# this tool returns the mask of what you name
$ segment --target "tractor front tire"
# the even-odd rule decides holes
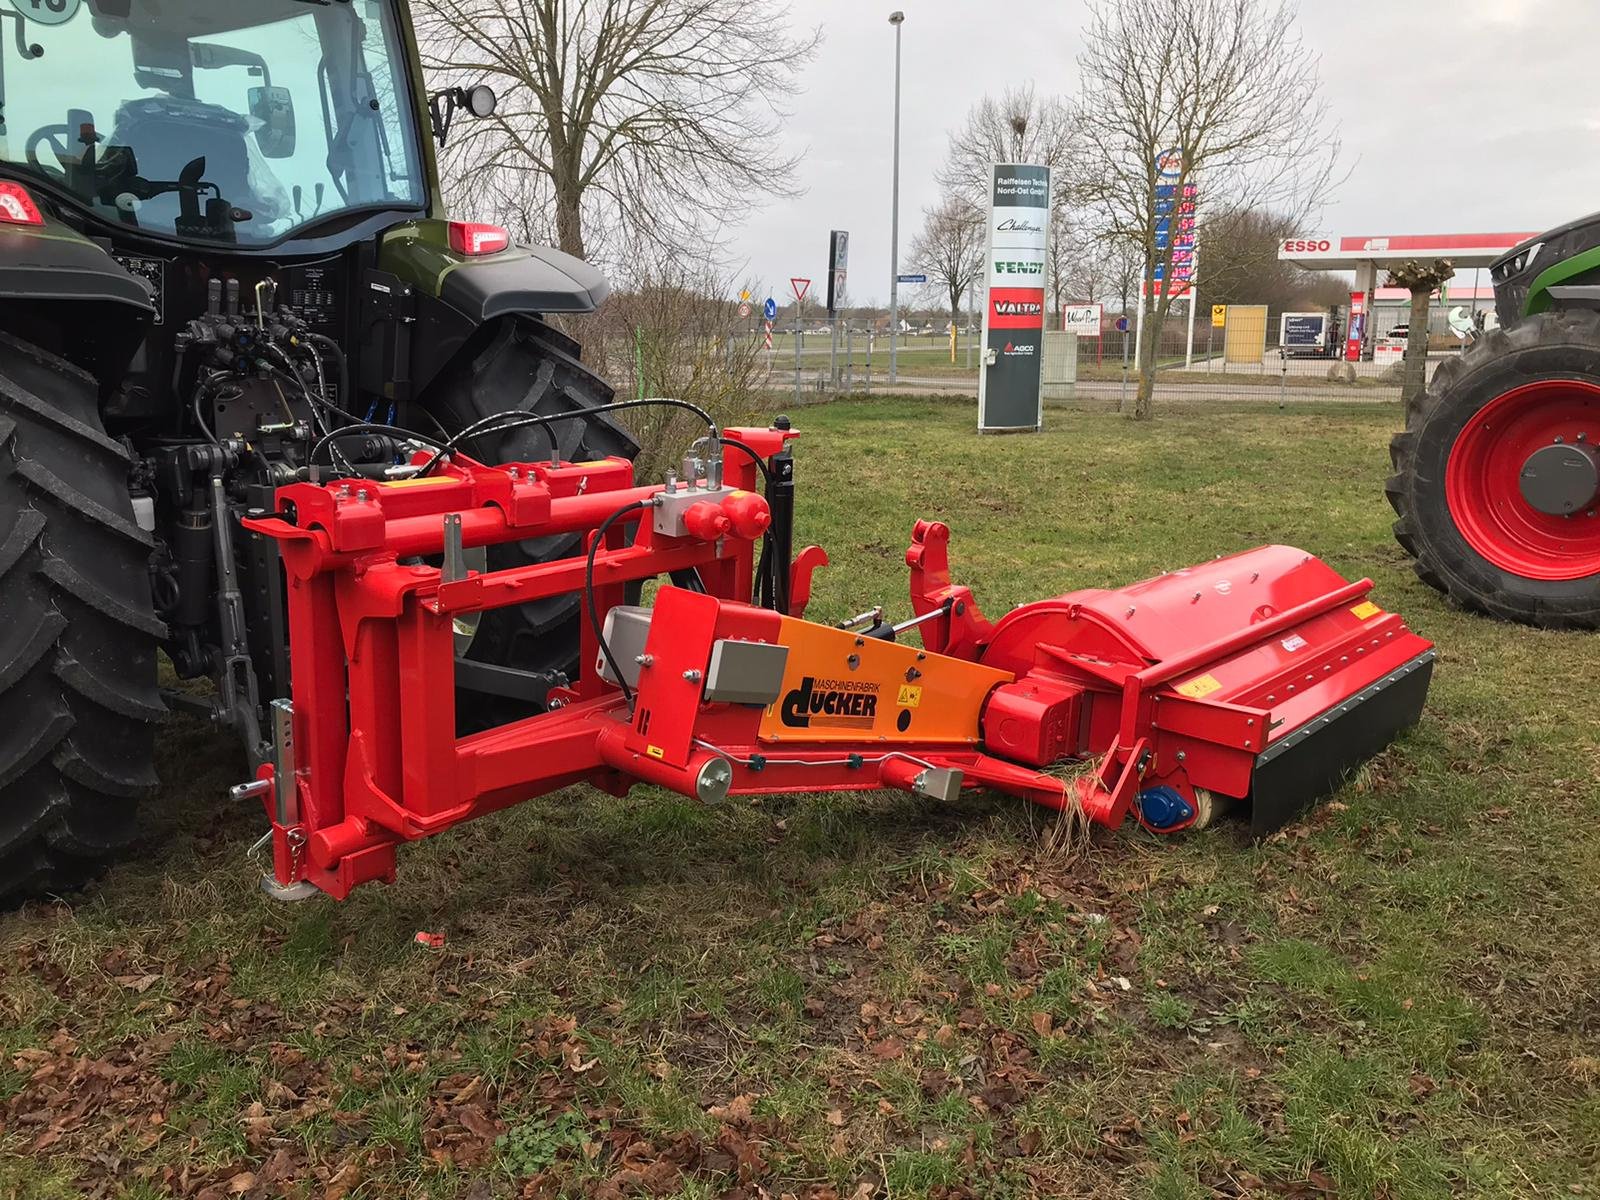
[[[1399,544],[1414,557],[1416,575],[1463,607],[1504,619],[1553,630],[1600,628],[1600,498],[1591,486],[1600,466],[1600,312],[1563,310],[1530,317],[1507,329],[1495,329],[1438,370],[1426,391],[1409,405],[1406,428],[1390,442],[1393,470],[1385,491],[1399,518],[1393,528]]]
[[[484,331],[479,346],[450,367],[430,389],[423,402],[448,430],[456,432],[485,417],[508,411],[553,415],[590,409],[613,400],[612,388],[580,362],[578,345],[547,325],[528,317],[511,317]],[[560,674],[575,676],[580,652],[580,597],[564,595],[482,613],[464,658],[553,678]],[[582,462],[614,456],[633,460],[640,448],[631,433],[604,413],[585,419],[567,419],[548,425],[563,460]],[[551,441],[538,427],[524,427],[507,432],[487,433],[465,441],[462,450],[485,463],[548,461]],[[581,553],[581,535],[574,532],[487,547],[487,570],[501,570]],[[466,728],[484,728],[528,715],[527,706],[481,692],[458,690],[458,711]]]
[[[148,565],[152,539],[136,523],[128,487],[129,452],[103,432],[94,378],[30,344],[0,333],[0,905],[80,885],[135,838],[137,801],[155,788],[154,730],[164,711],[157,686],[156,647],[165,630],[153,613]]]

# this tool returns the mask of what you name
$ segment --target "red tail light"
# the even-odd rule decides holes
[[[42,225],[44,221],[40,211],[28,192],[19,184],[8,181],[0,180],[0,222],[29,225]]]
[[[491,224],[470,222],[450,221],[448,225],[449,241],[451,248],[459,253],[471,256],[494,254],[506,249],[510,243],[509,234],[505,229]]]

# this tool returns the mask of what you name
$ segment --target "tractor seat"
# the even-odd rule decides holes
[[[272,221],[288,210],[288,199],[281,184],[250,144],[250,122],[243,116],[216,105],[198,101],[168,97],[153,97],[129,101],[118,107],[110,144],[130,148],[144,179],[175,181],[196,158],[205,158],[204,182],[215,184],[228,204],[251,211],[256,222]],[[148,199],[141,213],[141,226],[171,229],[180,212],[180,198],[174,193]]]

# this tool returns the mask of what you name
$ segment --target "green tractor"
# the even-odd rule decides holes
[[[427,93],[406,0],[0,0],[0,678],[0,903],[77,884],[135,839],[137,803],[155,789],[154,734],[170,704],[189,703],[239,733],[253,762],[267,753],[267,705],[288,693],[284,578],[274,549],[240,528],[241,516],[273,511],[276,487],[300,479],[393,480],[412,454],[505,409],[571,414],[608,403],[612,393],[545,316],[593,311],[609,293],[605,279],[586,263],[549,249],[511,246],[504,229],[445,218],[435,157],[453,115],[489,115],[496,99],[486,86]],[[485,726],[537,708],[576,663],[576,599],[497,610],[457,633],[461,711]],[[536,460],[552,450],[574,461],[637,453],[633,436],[603,413],[536,428],[474,432],[461,447],[488,461]],[[572,552],[565,538],[493,548],[486,565],[497,568]],[[158,653],[180,679],[211,679],[214,689],[159,687]]]
[[[1440,365],[1427,391],[1408,406],[1406,429],[1391,441],[1394,474],[1385,488],[1399,518],[1393,529],[1421,579],[1469,609],[1547,629],[1600,628],[1600,214],[1592,214],[1521,243],[1491,266],[1499,327],[1479,336],[1459,357]]]

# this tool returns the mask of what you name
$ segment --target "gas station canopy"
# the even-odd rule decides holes
[[[1519,243],[1537,236],[1537,232],[1520,233],[1366,236],[1315,235],[1285,239],[1280,244],[1278,258],[1309,270],[1358,270],[1363,267],[1389,269],[1411,260],[1446,258],[1457,268],[1486,267]]]

